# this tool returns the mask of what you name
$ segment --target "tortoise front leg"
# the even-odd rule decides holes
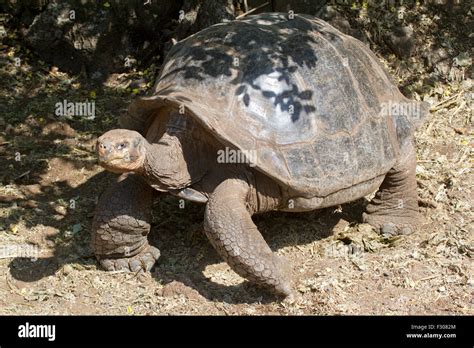
[[[160,256],[160,250],[148,244],[147,235],[150,231],[151,211],[155,190],[148,185],[143,179],[136,175],[127,173],[120,176],[105,192],[101,197],[97,206],[92,224],[92,232],[91,245],[94,253],[102,266],[107,270],[125,270],[135,272],[142,270],[149,271]]]
[[[204,226],[205,233],[214,247],[235,272],[253,282],[268,287],[279,295],[286,296],[292,294],[291,279],[291,272],[289,264],[273,253],[252,221],[251,214],[248,209],[247,199],[249,191],[249,185],[246,181],[238,179],[227,179],[219,184],[210,197],[206,207]]]

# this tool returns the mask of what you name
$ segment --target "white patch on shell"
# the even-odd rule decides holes
[[[267,75],[260,76],[256,79],[254,83],[261,88],[261,90],[274,92],[276,94],[280,94],[286,91],[291,91],[291,87],[285,81],[281,81],[277,80],[283,75],[280,73],[275,71]]]
[[[261,89],[259,90],[254,90],[251,97],[248,109],[251,112],[266,120],[265,122],[269,122],[274,130],[286,130],[294,127],[290,113],[281,109],[281,105],[275,106],[275,102],[276,96],[280,95],[285,92],[290,92],[292,89],[290,85],[284,80],[279,80],[283,74],[275,71],[265,76],[259,76],[253,83]],[[262,130],[257,134],[259,138],[267,138],[274,132],[270,129]],[[275,96],[268,98],[261,95],[262,91],[274,92]],[[256,96],[260,96],[260,98],[256,98]]]
[[[257,24],[264,25],[272,25],[276,22],[274,20],[270,20],[260,19],[256,21]]]

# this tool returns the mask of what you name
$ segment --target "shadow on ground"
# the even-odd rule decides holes
[[[156,201],[153,211],[153,222],[152,231],[149,236],[150,242],[161,250],[162,256],[152,270],[152,276],[164,285],[178,281],[194,289],[208,300],[230,303],[267,303],[275,301],[275,297],[253,286],[246,281],[234,286],[227,286],[214,282],[206,277],[203,272],[207,266],[222,262],[202,232],[204,205],[188,203],[185,209],[176,209],[179,203],[175,197],[164,195]],[[52,256],[34,261],[26,258],[15,258],[9,263],[10,272],[14,279],[26,282],[34,282],[54,274],[66,264],[76,263],[88,267],[98,266],[89,246],[92,211],[95,205],[95,200],[112,180],[113,175],[101,171],[76,188],[72,188],[63,183],[55,184],[55,192],[66,200],[71,197],[79,197],[78,206],[84,206],[77,210],[70,210],[60,221],[56,220],[51,208],[44,206],[42,213],[34,215],[26,224],[30,228],[40,225],[52,227],[59,232],[47,237],[46,244],[54,245]],[[331,236],[334,227],[341,218],[351,223],[359,222],[365,201],[361,201],[343,206],[342,212],[335,212],[330,209],[306,213],[271,213],[255,216],[255,222],[272,249],[276,251],[284,247],[308,244]],[[78,221],[82,222],[80,231],[67,238],[69,227]],[[32,198],[39,202],[49,201],[52,196],[47,194],[40,194]],[[300,230],[307,231],[300,234]]]

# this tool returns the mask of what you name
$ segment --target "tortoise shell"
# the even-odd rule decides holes
[[[398,160],[403,142],[411,141],[414,125],[419,121],[413,114],[391,117],[384,104],[413,103],[402,95],[372,52],[359,41],[340,32],[326,22],[307,15],[289,15],[280,13],[267,13],[212,26],[195,34],[176,44],[167,56],[153,91],[153,96],[139,99],[130,106],[128,115],[122,121],[122,126],[144,132],[148,119],[159,108],[166,105],[174,105],[186,110],[184,117],[192,117],[220,140],[225,146],[255,153],[257,169],[306,197],[323,196],[386,173]]]

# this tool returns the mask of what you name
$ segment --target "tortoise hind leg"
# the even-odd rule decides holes
[[[160,255],[159,250],[148,243],[147,236],[150,230],[151,209],[155,192],[143,179],[133,174],[122,174],[105,192],[101,197],[97,206],[92,224],[92,232],[91,245],[94,253],[102,266],[108,271],[121,270],[136,272],[141,270],[146,271],[150,270]]]
[[[416,158],[415,151],[412,149],[407,157],[388,172],[383,182],[375,196],[367,207],[366,211],[363,215],[363,220],[375,227],[384,235],[410,234],[419,225],[420,217],[418,211],[418,202],[416,178]]]

